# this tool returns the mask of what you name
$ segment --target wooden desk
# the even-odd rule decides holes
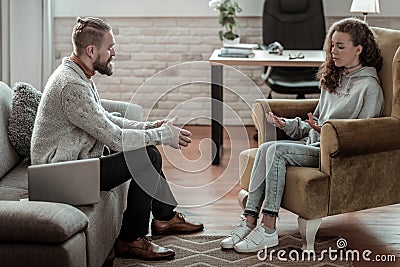
[[[223,65],[236,66],[268,66],[291,67],[319,67],[325,60],[325,55],[323,50],[284,50],[282,55],[271,54],[267,51],[261,50],[255,50],[255,56],[251,58],[244,58],[222,57],[218,56],[220,53],[220,49],[215,49],[208,61],[211,63],[211,93],[212,101],[211,105],[212,127],[212,139],[215,144],[215,149],[213,145],[212,155],[215,155],[212,164],[214,165],[218,165],[222,154],[223,115]],[[301,52],[304,56],[304,58],[289,59],[289,54],[296,55]]]

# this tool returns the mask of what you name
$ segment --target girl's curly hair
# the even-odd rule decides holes
[[[370,28],[367,23],[355,18],[347,18],[336,22],[331,26],[325,39],[324,48],[326,55],[326,61],[319,69],[317,76],[320,80],[320,88],[333,92],[338,87],[340,75],[344,71],[344,67],[337,67],[335,66],[331,52],[332,42],[332,36],[334,32],[348,33],[350,36],[354,46],[361,45],[363,48],[360,57],[360,63],[365,66],[375,67],[376,71],[380,71],[382,67],[382,58],[380,49],[376,41],[376,37]]]

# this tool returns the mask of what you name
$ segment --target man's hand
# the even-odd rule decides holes
[[[169,126],[172,132],[173,136],[173,140],[170,146],[178,150],[181,146],[186,147],[192,142],[192,141],[190,137],[191,136],[191,132],[187,130],[179,128],[174,125],[177,121],[179,117],[174,117],[173,119],[169,120],[165,119],[163,124],[165,124]]]
[[[285,126],[286,124],[284,118],[276,116],[276,115],[271,112],[267,112],[266,115],[267,122],[271,123],[272,124],[276,127],[281,128]]]
[[[321,128],[314,120],[313,115],[310,111],[307,115],[308,116],[308,120],[307,118],[306,121],[313,129],[319,133],[321,132]]]
[[[162,125],[168,121],[168,119],[163,119],[161,120],[157,120],[156,122],[156,126],[157,128],[162,126]]]

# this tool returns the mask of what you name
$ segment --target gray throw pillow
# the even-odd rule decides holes
[[[38,107],[42,94],[41,92],[37,90],[30,84],[22,82],[19,82],[14,85],[13,90],[12,109],[9,121],[8,132],[9,138],[11,143],[19,154],[25,157],[30,157],[30,145],[34,123]]]

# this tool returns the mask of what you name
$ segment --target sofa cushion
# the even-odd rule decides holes
[[[10,118],[8,131],[10,140],[14,147],[18,152],[21,155],[25,157],[30,157],[30,145],[33,127],[38,107],[42,94],[31,85],[27,83],[20,82],[15,84],[13,90],[12,110]]]
[[[76,208],[66,204],[45,202],[25,201],[1,201],[0,210],[0,219],[1,223],[0,232],[0,241],[29,242],[61,243],[78,233],[86,230],[88,225],[88,219],[85,214]]]
[[[5,175],[0,182],[0,200],[14,200],[18,201],[28,197],[28,179],[27,168],[30,160],[26,159],[20,163]]]
[[[29,197],[28,196],[28,191],[23,189],[18,188],[0,187],[0,202],[3,201],[7,200],[18,201],[21,199]]]
[[[86,248],[86,238],[84,232],[80,232],[61,244],[50,245],[46,243],[8,242],[0,243],[0,252],[1,266],[12,267],[26,267],[30,266],[51,267],[83,267],[81,266],[93,267],[85,264],[87,259]]]
[[[20,161],[20,157],[16,151],[13,147],[8,137],[8,127],[11,110],[12,96],[12,92],[10,88],[4,83],[0,81],[0,152],[1,150],[0,157],[0,179]]]

